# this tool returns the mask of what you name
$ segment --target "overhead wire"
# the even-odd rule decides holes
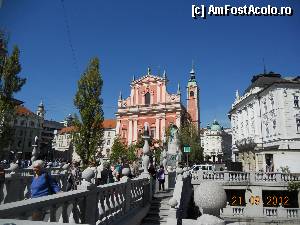
[[[66,31],[67,35],[68,43],[70,47],[72,55],[73,61],[73,63],[75,67],[76,72],[80,73],[79,72],[78,62],[77,59],[76,54],[72,41],[70,25],[69,20],[67,14],[66,8],[64,2],[64,0],[61,0],[61,1],[63,12],[64,19]]]

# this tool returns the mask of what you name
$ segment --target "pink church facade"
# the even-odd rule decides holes
[[[140,78],[138,79],[133,79],[130,85],[131,89],[130,96],[123,100],[121,93],[118,102],[118,109],[116,113],[116,118],[117,122],[116,129],[116,134],[128,145],[136,143],[140,135],[143,131],[145,122],[148,122],[150,127],[150,136],[157,141],[161,141],[162,140],[166,130],[170,125],[175,125],[179,128],[184,120],[189,120],[195,123],[199,123],[199,119],[192,118],[190,114],[199,116],[199,108],[199,104],[193,101],[198,101],[198,95],[199,91],[196,90],[196,100],[194,94],[192,100],[188,97],[188,111],[181,102],[181,95],[179,85],[178,88],[177,93],[173,94],[168,93],[167,88],[167,84],[168,80],[165,71],[163,76],[158,76],[152,75],[150,70],[148,67],[148,73]],[[195,93],[195,88],[192,89]],[[197,108],[190,108],[196,106]]]

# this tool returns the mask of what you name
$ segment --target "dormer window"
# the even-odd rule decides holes
[[[190,97],[194,97],[194,92],[192,90],[190,93]]]
[[[150,105],[150,97],[151,97],[149,92],[148,91],[145,95],[145,105]]]
[[[299,108],[299,96],[294,96],[294,106],[298,108]]]

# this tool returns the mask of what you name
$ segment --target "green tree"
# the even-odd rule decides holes
[[[198,163],[203,162],[203,150],[201,146],[200,140],[200,136],[198,131],[197,130],[193,125],[193,124],[187,122],[182,125],[179,130],[179,139],[181,147],[182,150],[184,146],[190,146],[191,148],[191,152],[187,154],[189,154],[189,161],[193,163]],[[183,153],[185,158],[187,153]]]
[[[117,163],[120,158],[124,158],[124,155],[125,157],[127,153],[126,146],[122,143],[120,138],[118,137],[116,137],[112,146],[111,151],[110,157],[110,161],[114,163]]]
[[[20,91],[22,87],[25,83],[27,79],[19,77],[19,73],[21,72],[21,66],[19,60],[20,51],[18,47],[14,46],[13,50],[11,55],[7,54],[6,49],[7,44],[4,33],[0,32],[0,151],[7,147],[8,147],[14,132],[12,122],[15,117],[16,111],[16,102],[14,99],[14,94]]]
[[[126,151],[128,153],[126,154],[127,156],[128,161],[132,163],[132,162],[136,161],[137,157],[137,146],[133,144],[132,144],[129,146],[128,147]]]
[[[74,99],[74,104],[79,111],[80,119],[76,116],[74,121],[74,125],[76,128],[76,132],[73,133],[74,144],[76,152],[80,157],[84,165],[86,165],[90,162],[95,160],[96,155],[98,147],[102,145],[103,139],[103,122],[104,118],[102,109],[103,101],[101,97],[101,94],[103,83],[102,77],[99,70],[99,58],[93,58],[90,62],[86,70],[82,75],[78,83],[78,89]]]

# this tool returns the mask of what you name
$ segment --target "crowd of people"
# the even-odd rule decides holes
[[[30,192],[27,198],[32,198],[44,196],[51,194],[57,193],[61,191],[67,191],[76,190],[77,186],[81,184],[81,173],[82,169],[79,162],[64,162],[60,160],[49,161],[35,160],[32,165],[34,176],[32,180]],[[136,162],[129,163],[128,161],[119,159],[116,164],[112,164],[108,161],[96,162],[92,162],[89,166],[90,169],[94,170],[95,177],[94,175],[93,183],[97,186],[120,181],[123,175],[121,171],[125,168],[129,168],[130,173],[125,175],[130,178],[134,178],[140,175],[140,164]],[[68,168],[67,185],[63,188],[66,190],[62,190],[62,189],[51,175],[45,168],[53,167],[62,166],[67,163],[69,164]],[[165,190],[165,172],[163,166],[156,170],[155,166],[151,163],[149,167],[149,172],[153,179],[154,180],[158,179],[159,187],[159,191]],[[5,168],[7,168],[7,161],[2,161],[0,164],[0,184],[3,184],[5,180]],[[25,161],[21,161],[27,163],[27,167],[32,164]]]

